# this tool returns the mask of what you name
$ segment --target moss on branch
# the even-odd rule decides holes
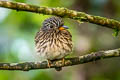
[[[107,58],[116,57],[120,57],[120,49],[113,49],[115,50],[110,50],[104,51],[94,52],[90,54],[85,55],[71,58],[67,58],[65,59],[65,63],[63,66],[62,61],[63,60],[58,60],[52,61],[51,66],[51,68],[57,68],[61,67],[70,66],[81,64],[82,64],[94,61],[101,60],[102,58],[102,60]],[[49,69],[47,61],[44,61],[40,62],[31,62],[17,63],[0,63],[0,70],[19,70],[26,71],[38,69]]]
[[[58,8],[60,7],[55,8],[43,7],[32,5],[27,4],[23,3],[19,3],[4,1],[0,1],[0,7],[2,7],[12,9],[19,11],[24,11],[36,13],[48,15],[55,15],[57,16],[69,18],[82,21],[87,22],[93,23],[95,24],[102,25],[102,26],[114,29],[116,29],[120,30],[120,22],[116,20],[110,19],[103,17],[90,15],[83,12],[79,12],[74,10],[70,10],[66,8]]]

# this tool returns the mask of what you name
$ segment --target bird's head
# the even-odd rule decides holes
[[[47,19],[43,22],[43,26],[42,29],[46,31],[53,31],[54,30],[59,31],[64,30],[69,28],[66,26],[64,26],[64,22],[63,22],[62,18],[58,17],[52,17]]]

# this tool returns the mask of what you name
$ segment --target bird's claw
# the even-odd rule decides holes
[[[48,64],[48,67],[51,68],[51,61],[49,60],[47,60]]]
[[[65,59],[63,57],[62,62],[63,67],[65,64]]]

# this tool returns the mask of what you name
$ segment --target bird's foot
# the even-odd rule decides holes
[[[49,60],[47,60],[48,64],[48,67],[51,68],[51,61]]]
[[[66,59],[62,58],[62,62],[61,66],[64,66],[65,64],[65,60]],[[56,71],[61,71],[62,69],[62,67],[56,67],[56,69],[55,67]]]
[[[62,60],[61,66],[64,66],[65,64],[65,59],[63,57]],[[48,64],[48,67],[51,68],[51,62],[52,64],[51,60],[47,60]],[[55,67],[56,71],[61,71],[62,69],[62,67],[56,67],[56,69]]]
[[[62,58],[62,63],[63,67],[65,64],[65,60],[66,59]]]

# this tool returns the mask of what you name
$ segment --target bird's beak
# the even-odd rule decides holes
[[[58,30],[61,30],[70,29],[66,26],[62,26],[58,28],[60,29]]]

